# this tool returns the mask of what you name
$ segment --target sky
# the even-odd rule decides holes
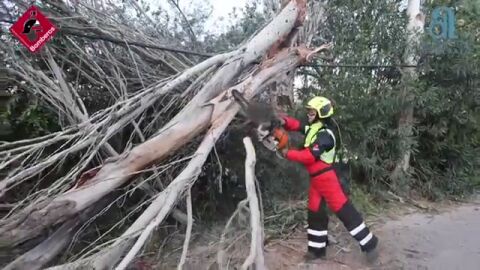
[[[235,8],[239,9],[244,7],[248,0],[196,0],[197,2],[208,1],[213,6],[213,10],[212,14],[210,18],[207,22],[206,26],[214,32],[220,33],[226,31],[226,27],[228,26],[228,14]],[[221,20],[222,16],[226,20]]]
[[[212,6],[212,13],[209,19],[206,24],[206,27],[212,32],[217,33],[221,33],[226,31],[229,23],[229,13],[235,8],[242,8],[249,2],[256,1],[254,0],[179,0],[179,5],[181,9],[185,11],[192,10],[192,7],[203,4]],[[151,8],[154,9],[160,5],[161,6],[166,9],[170,9],[171,7],[166,0],[148,0],[151,4]],[[221,20],[223,16],[224,20]]]
[[[247,0],[196,0],[200,2],[203,1],[208,1],[212,4],[213,8],[212,20],[213,19],[217,19],[222,16],[227,17],[228,13],[232,11],[234,7],[239,8],[241,8],[245,6],[247,2]]]

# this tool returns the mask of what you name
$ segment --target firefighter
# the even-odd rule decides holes
[[[328,217],[325,206],[326,204],[342,222],[351,235],[359,244],[361,251],[365,253],[368,261],[372,262],[378,257],[377,250],[378,238],[368,229],[361,215],[344,193],[333,165],[335,159],[336,141],[331,118],[334,112],[333,105],[329,99],[317,96],[308,101],[307,107],[307,121],[303,122],[288,116],[284,116],[280,120],[285,130],[303,132],[305,136],[303,148],[297,150],[285,148],[278,149],[287,160],[298,162],[304,165],[310,175],[310,181],[308,205],[308,251],[304,259],[309,260],[325,257],[326,253],[328,226]]]

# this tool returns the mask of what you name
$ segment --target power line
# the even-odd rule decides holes
[[[305,66],[316,67],[323,67],[338,68],[336,67],[343,68],[373,68],[371,69],[378,68],[394,68],[398,67],[403,68],[415,68],[419,66],[415,65],[365,65],[347,64],[311,64]]]
[[[60,31],[68,35],[72,35],[85,38],[97,40],[102,40],[121,45],[128,44],[128,45],[141,47],[161,50],[174,52],[179,53],[188,54],[206,57],[211,57],[213,54],[202,53],[186,50],[178,48],[173,48],[165,46],[155,45],[139,42],[131,41],[127,41],[115,38],[105,36],[91,35],[87,35],[74,31],[64,29],[60,29]]]

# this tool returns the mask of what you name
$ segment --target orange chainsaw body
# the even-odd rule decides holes
[[[282,149],[288,146],[288,132],[286,131],[282,128],[275,128],[272,133],[272,135],[275,139],[277,142],[277,149]]]

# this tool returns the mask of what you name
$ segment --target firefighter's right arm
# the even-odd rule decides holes
[[[316,160],[309,148],[305,148],[303,149],[297,150],[293,149],[285,151],[284,154],[285,158],[288,160],[300,163],[308,166],[309,165],[313,164]]]

